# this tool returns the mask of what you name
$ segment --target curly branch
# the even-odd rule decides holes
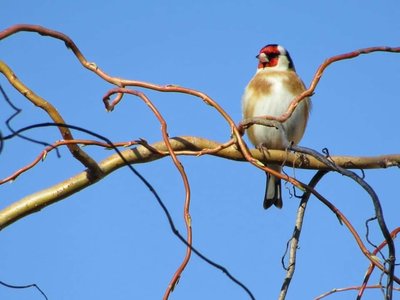
[[[86,170],[76,175],[49,188],[27,196],[0,211],[0,229],[2,229],[23,217],[61,200],[95,183],[96,182],[88,179]],[[124,160],[130,164],[139,163],[145,163],[160,159],[168,155],[168,149],[163,141],[147,146],[142,146],[122,151],[123,160],[119,154],[114,154],[102,161],[98,163],[102,173],[102,178],[122,167],[126,164]],[[194,137],[174,137],[169,140],[173,151],[178,155],[200,155],[204,149],[216,149],[221,145],[216,142],[202,138]],[[316,169],[328,169],[328,167],[311,156],[305,155],[301,155],[301,159],[295,154],[277,150],[270,150],[267,157],[268,161],[281,164],[284,163],[288,166],[293,166],[297,168]],[[363,158],[347,156],[343,157],[338,157],[332,156],[331,159],[339,166],[348,166],[349,164],[354,168],[380,168],[381,164],[376,161],[384,162],[388,165],[400,165],[400,155],[388,155],[390,156],[368,157]],[[237,161],[245,161],[242,153],[238,150],[232,145],[210,154],[211,155]],[[264,156],[260,151],[253,149],[250,154],[256,159],[263,160]],[[46,123],[42,124],[38,124],[34,127],[48,126],[55,125],[51,123]],[[3,139],[11,138],[11,136],[7,136]],[[79,144],[79,140],[75,142]]]
[[[189,211],[190,191],[186,175],[177,157],[179,155],[201,155],[208,154],[240,161],[247,161],[258,168],[268,172],[299,187],[306,188],[308,197],[311,192],[329,207],[349,228],[363,252],[373,264],[389,274],[387,286],[387,299],[391,298],[393,280],[398,280],[394,275],[394,245],[384,222],[379,202],[373,190],[363,181],[356,177],[351,177],[367,190],[373,199],[377,216],[389,250],[389,272],[366,250],[353,226],[340,211],[319,194],[312,186],[308,186],[285,174],[279,173],[267,167],[263,162],[268,161],[269,164],[282,163],[299,168],[319,169],[321,173],[330,170],[334,170],[346,175],[353,173],[345,169],[383,168],[400,165],[400,155],[388,155],[370,158],[366,157],[331,157],[333,164],[309,155],[288,153],[284,151],[269,151],[267,158],[257,150],[250,151],[242,138],[245,129],[255,124],[270,126],[278,126],[290,117],[297,106],[304,98],[312,96],[325,69],[332,63],[361,55],[378,51],[400,53],[400,48],[388,47],[374,47],[362,49],[329,58],[320,65],[308,89],[293,99],[286,112],[279,117],[263,116],[244,121],[237,126],[232,119],[217,102],[202,92],[174,85],[158,85],[150,83],[113,77],[105,73],[94,63],[88,62],[75,43],[65,34],[39,26],[22,24],[13,26],[0,32],[0,40],[21,31],[34,32],[63,41],[83,66],[104,80],[118,87],[107,94],[106,108],[111,111],[122,99],[126,93],[138,96],[149,105],[162,125],[163,142],[150,145],[143,143],[138,147],[120,152],[111,141],[106,141],[117,153],[98,163],[85,153],[74,139],[70,131],[73,126],[67,125],[61,116],[51,104],[26,87],[5,63],[0,62],[0,70],[14,87],[34,104],[45,110],[55,123],[37,124],[58,127],[72,155],[87,167],[87,170],[67,180],[17,201],[0,212],[0,230],[21,218],[69,196],[94,183],[126,164],[142,163],[170,156],[181,175],[186,189],[184,216],[187,228],[187,253],[181,266],[175,274],[164,296],[168,298],[169,293],[177,281],[190,256],[191,246],[191,228]],[[144,94],[125,88],[127,87],[140,87],[162,92],[184,93],[198,98],[214,108],[228,124],[231,132],[231,139],[222,145],[205,139],[190,137],[169,138],[165,121]],[[17,171],[3,181],[15,178],[35,165],[37,161]],[[112,95],[116,97],[109,103],[107,98]],[[294,272],[294,263],[290,263],[293,267],[290,272]]]
[[[49,152],[56,149],[61,146],[70,144],[90,146],[98,146],[110,149],[114,147],[126,147],[139,144],[146,145],[143,140],[124,142],[118,142],[111,144],[94,140],[87,140],[75,139],[73,140],[64,140],[58,141],[53,144],[48,146],[30,163],[21,168],[9,176],[5,178],[0,180],[0,185],[4,184],[4,183],[16,180],[17,177],[33,168],[35,166],[41,161],[44,161],[47,156]]]
[[[289,176],[280,173],[267,167],[259,160],[252,157],[246,144],[242,138],[244,131],[241,123],[237,128],[231,117],[226,113],[222,107],[211,98],[202,92],[187,88],[174,85],[167,85],[163,86],[136,80],[129,80],[111,76],[102,71],[95,63],[88,62],[75,43],[67,35],[38,25],[19,24],[10,27],[0,32],[0,40],[21,31],[36,32],[42,35],[52,37],[63,41],[66,45],[74,54],[83,66],[96,74],[104,80],[120,87],[132,86],[144,88],[162,92],[172,92],[188,94],[202,99],[205,103],[215,108],[227,122],[231,129],[232,134],[245,159],[258,168],[270,173],[275,176],[289,182],[298,187],[301,187],[301,183]],[[304,98],[312,95],[325,69],[331,64],[337,61],[353,58],[360,55],[378,51],[391,52],[400,52],[400,47],[370,47],[339,55],[327,59],[318,69],[309,88],[293,100],[285,113],[278,117],[266,116],[260,116],[260,119],[268,119],[283,122],[290,117],[296,107]],[[118,93],[116,97],[112,102],[116,104],[122,99],[123,93]],[[245,126],[251,126],[250,123]]]
[[[375,267],[375,265],[371,263],[370,264],[366,273],[362,284],[359,290],[359,292],[357,296],[357,300],[360,300],[364,292],[364,291],[367,287],[368,281]],[[376,247],[372,253],[372,255],[378,255],[376,254],[384,248],[387,244],[387,242],[385,239],[380,245]],[[397,235],[400,231],[400,227],[395,228],[397,229],[392,230],[391,235],[392,240],[396,239]]]
[[[330,295],[340,292],[342,292],[354,290],[359,290],[363,288],[360,286],[350,286],[352,287],[340,288],[336,288],[331,290],[315,298],[314,300],[319,300],[324,298]],[[382,289],[385,287],[380,284],[375,284],[377,285],[372,285],[364,287],[364,288],[369,289]],[[395,289],[393,290],[400,291],[400,289],[398,288],[393,288]]]
[[[116,94],[120,95],[124,94],[128,94],[136,96],[142,100],[151,110],[160,122],[163,139],[166,146],[175,166],[179,172],[183,181],[186,193],[185,192],[184,211],[184,217],[187,235],[186,242],[187,245],[185,257],[179,268],[176,271],[168,286],[163,298],[167,299],[177,283],[183,271],[187,265],[190,259],[192,250],[192,234],[191,219],[189,211],[190,205],[190,187],[187,175],[182,165],[174,151],[169,140],[169,135],[167,131],[167,123],[159,111],[145,94],[141,92],[125,88],[116,88],[111,90],[103,97],[103,101],[108,109],[115,106],[117,103],[110,105],[108,101],[111,95]]]
[[[316,151],[306,148],[292,145],[291,148],[296,151],[313,155],[319,160],[324,163],[335,171],[345,176],[350,178],[359,184],[370,196],[374,206],[375,212],[379,226],[387,244],[389,252],[389,257],[388,259],[389,267],[388,271],[384,270],[388,275],[386,295],[386,299],[392,299],[395,262],[396,258],[395,253],[395,248],[393,240],[390,234],[385,222],[382,208],[378,197],[376,193],[368,183],[355,173],[347,169],[338,166],[328,159],[324,157]],[[374,257],[368,252],[363,244],[361,248],[366,255],[370,260],[371,262],[380,267],[380,264],[376,264]],[[357,236],[352,232],[355,237]]]
[[[21,81],[17,77],[14,73],[4,62],[0,61],[0,72],[5,76],[12,86],[35,105],[46,111],[52,120],[56,123],[65,124],[65,121],[56,109],[52,104],[36,94],[31,90]],[[72,155],[91,171],[88,175],[95,179],[96,178],[101,176],[101,171],[95,160],[75,144],[71,144],[67,146]],[[73,135],[67,127],[59,127],[59,130],[64,140],[74,140]]]
[[[293,99],[288,108],[286,112],[279,116],[270,116],[266,115],[257,117],[250,120],[245,123],[245,127],[249,127],[253,124],[261,124],[263,120],[277,121],[282,123],[286,121],[292,114],[295,109],[298,105],[304,98],[312,96],[326,68],[330,65],[336,62],[357,57],[363,54],[367,54],[375,52],[385,52],[400,53],[400,47],[376,46],[378,47],[372,47],[359,49],[351,52],[338,55],[331,57],[327,59],[321,64],[316,72],[310,85],[308,89],[303,92]]]
[[[290,240],[289,263],[287,270],[286,276],[282,285],[280,294],[278,299],[281,300],[285,299],[291,281],[295,272],[296,258],[297,251],[305,213],[308,201],[311,195],[311,191],[306,191],[303,195],[300,203],[298,208],[295,226],[292,236]],[[323,171],[319,170],[314,176],[311,180],[309,184],[310,187],[314,188],[322,178],[322,177],[329,172],[324,170]],[[284,257],[281,261],[283,262]]]

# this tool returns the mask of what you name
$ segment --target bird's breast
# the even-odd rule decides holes
[[[246,88],[243,98],[243,118],[250,118],[267,115],[274,116],[279,116],[286,112],[292,100],[305,89],[303,84],[294,72],[277,72],[277,74],[267,74],[259,73],[255,75]],[[307,100],[301,102],[295,110],[291,117],[278,128],[259,125],[255,125],[249,128],[248,135],[251,141],[255,145],[263,144],[272,149],[285,149],[291,141],[298,143],[303,135],[308,116],[308,105]]]

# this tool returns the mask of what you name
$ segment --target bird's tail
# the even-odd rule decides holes
[[[266,172],[267,177],[266,184],[266,188],[264,200],[263,205],[264,209],[267,209],[273,205],[274,205],[278,208],[282,208],[283,204],[281,194],[281,179],[278,178],[267,173]],[[277,171],[281,171],[281,167],[279,165],[279,169],[275,168]]]

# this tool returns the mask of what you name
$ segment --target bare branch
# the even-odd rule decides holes
[[[289,260],[289,264],[287,270],[286,276],[282,285],[280,294],[278,299],[281,300],[285,299],[291,281],[293,277],[295,271],[296,257],[301,232],[304,219],[305,212],[309,198],[311,195],[311,191],[306,191],[303,195],[300,203],[298,208],[295,226],[290,242]],[[318,171],[311,180],[309,184],[310,187],[314,188],[322,178],[328,171]]]
[[[295,109],[304,98],[312,96],[326,68],[332,63],[379,51],[400,53],[400,47],[374,47],[361,49],[329,58],[320,65],[308,89],[293,99],[286,112],[279,116],[262,116],[242,121],[238,126],[219,104],[203,92],[175,85],[160,85],[110,76],[99,68],[96,64],[87,60],[72,39],[62,33],[39,26],[20,24],[11,27],[0,32],[0,40],[22,31],[34,32],[60,40],[71,50],[82,66],[93,72],[101,78],[117,87],[109,91],[103,99],[107,109],[111,112],[127,93],[136,96],[148,105],[160,123],[163,141],[150,145],[145,140],[129,142],[122,146],[141,145],[121,152],[117,147],[122,144],[115,144],[109,140],[76,140],[69,129],[79,129],[79,127],[66,124],[62,117],[51,103],[37,95],[19,80],[10,68],[4,63],[0,61],[0,70],[13,87],[33,103],[44,110],[55,123],[37,124],[18,131],[6,137],[1,137],[0,144],[1,149],[3,139],[10,139],[25,130],[47,126],[57,126],[63,139],[45,148],[33,162],[23,167],[1,181],[0,184],[14,179],[32,168],[51,151],[63,145],[67,146],[69,150],[87,169],[73,177],[15,202],[0,212],[0,230],[21,218],[63,199],[91,185],[123,166],[133,169],[131,164],[148,162],[170,156],[182,179],[185,190],[184,213],[187,235],[183,242],[187,245],[185,257],[173,277],[164,295],[164,299],[168,299],[170,293],[174,288],[190,258],[192,249],[192,231],[189,211],[190,203],[190,185],[186,174],[178,158],[179,155],[193,155],[198,156],[207,154],[238,161],[247,161],[254,166],[288,182],[306,191],[299,206],[295,229],[290,244],[289,266],[281,290],[280,299],[284,299],[295,270],[296,254],[308,198],[312,193],[336,214],[339,220],[346,225],[363,253],[369,260],[371,264],[361,287],[351,287],[340,290],[359,289],[359,298],[366,288],[376,288],[367,285],[370,275],[376,266],[388,275],[386,287],[376,286],[386,290],[386,299],[392,299],[393,281],[400,282],[394,273],[395,264],[394,237],[397,232],[390,234],[386,226],[379,200],[373,189],[360,177],[347,169],[383,168],[400,165],[400,154],[372,157],[358,157],[338,156],[327,159],[314,151],[304,154],[270,150],[267,154],[254,150],[249,150],[242,137],[246,129],[254,124],[278,127],[290,117]],[[169,92],[186,94],[198,98],[215,109],[226,122],[229,127],[230,139],[221,144],[205,139],[193,137],[168,138],[167,124],[156,107],[144,93],[133,90],[126,87],[139,87],[160,92]],[[352,224],[337,208],[314,189],[321,177],[331,169],[352,178],[369,193],[374,204],[377,218],[385,241],[370,254]],[[308,186],[285,173],[280,173],[266,166],[267,163],[288,165],[298,168],[320,170],[314,177]],[[98,163],[80,148],[79,144],[102,146],[113,149],[118,152]],[[388,270],[375,256],[378,250],[387,245],[389,253]],[[301,152],[306,148],[292,148]],[[102,139],[100,135],[95,135],[98,139]],[[113,96],[113,100],[108,99]]]
[[[44,299],[48,300],[48,298],[46,294],[43,291],[37,284],[19,285],[14,285],[0,281],[0,285],[7,286],[5,287],[16,289],[21,289],[34,288],[39,291],[39,292],[44,298]]]
[[[8,207],[0,211],[0,230],[26,215],[28,215],[78,192],[82,189],[96,183],[87,179],[87,170],[76,175],[71,178],[49,188],[27,196]],[[145,163],[160,159],[168,155],[168,149],[163,141],[147,146],[140,146],[136,148],[120,151],[123,157],[129,164],[138,163]],[[191,137],[176,137],[169,140],[172,148],[177,155],[200,155],[204,149],[219,149],[220,144],[206,139]],[[285,162],[286,165],[298,168],[315,169],[329,169],[328,167],[309,155],[303,155],[301,161],[295,154],[284,151],[276,150],[270,150],[267,158],[269,162],[281,164]],[[350,164],[355,168],[376,168],[380,167],[380,163],[375,162],[380,161],[391,162],[390,165],[398,165],[400,162],[400,155],[388,155],[390,156],[370,157],[336,157],[332,156],[331,158],[336,165],[345,167]],[[103,175],[100,179],[104,177],[125,165],[124,161],[119,154],[114,154],[99,163]],[[235,146],[230,146],[209,154],[211,155],[238,161],[245,161],[241,152],[237,150]],[[250,154],[257,160],[263,160],[264,156],[260,151],[253,149]],[[37,127],[50,125],[49,124],[37,124]],[[82,141],[77,140],[77,145]],[[5,139],[12,138],[9,135]]]
[[[241,124],[237,127],[232,119],[218,103],[204,93],[189,88],[181,87],[174,85],[165,85],[163,86],[136,80],[129,80],[111,76],[102,71],[94,62],[88,62],[75,43],[65,34],[36,25],[19,24],[9,27],[0,33],[0,40],[14,34],[22,31],[35,32],[45,36],[49,36],[63,41],[66,45],[74,54],[82,65],[99,76],[106,81],[120,87],[135,86],[162,92],[171,92],[188,94],[202,99],[205,103],[215,108],[227,122],[231,129],[232,134],[239,148],[246,160],[258,168],[270,173],[275,176],[289,182],[298,187],[301,187],[301,183],[289,176],[279,173],[274,170],[267,167],[258,160],[252,157],[245,142],[243,141],[242,136],[244,132]],[[318,69],[309,88],[293,100],[285,113],[278,117],[266,116],[259,116],[261,118],[283,122],[289,118],[298,104],[305,98],[312,95],[325,69],[331,64],[338,61],[353,58],[362,54],[366,54],[379,51],[388,52],[400,52],[400,47],[370,47],[339,55],[327,59]],[[112,102],[114,105],[122,99],[122,94],[118,93],[116,98]]]
[[[31,90],[23,83],[17,77],[13,72],[4,62],[0,61],[0,72],[7,78],[11,85],[35,105],[46,111],[50,118],[56,123],[65,124],[65,121],[52,104],[36,94]],[[91,171],[87,175],[95,179],[101,176],[101,171],[95,160],[93,159],[85,152],[75,144],[69,144],[67,147],[73,156],[77,159],[85,166]],[[72,140],[74,139],[70,130],[66,127],[58,127],[63,139],[68,140]]]
[[[360,288],[357,297],[358,300],[360,300],[364,292],[367,287],[368,281],[375,267],[375,265],[371,263],[370,264],[366,273],[364,277],[363,283]],[[385,239],[380,245],[376,247],[372,253],[372,255],[378,255],[376,254],[384,248],[387,244],[387,242]],[[400,227],[398,227],[392,231],[391,234],[391,238],[394,240],[397,236],[397,235],[400,231]]]
[[[375,210],[375,214],[377,218],[378,223],[382,233],[388,246],[389,253],[389,257],[387,261],[389,265],[389,269],[387,271],[382,269],[388,276],[386,288],[386,299],[388,300],[392,299],[393,285],[395,265],[395,248],[393,240],[386,225],[384,218],[383,212],[378,196],[369,184],[359,176],[355,173],[349,170],[340,167],[335,165],[334,163],[317,152],[313,150],[302,147],[292,145],[291,147],[293,150],[313,155],[319,160],[324,163],[335,171],[345,176],[350,178],[359,184],[370,196],[374,206]],[[374,255],[373,257],[364,246],[359,244],[362,250],[370,260],[373,264],[376,260]],[[376,266],[380,267],[380,264],[375,263]],[[356,237],[355,233],[352,232],[355,237]],[[358,237],[355,239],[360,239]]]
[[[321,295],[315,298],[314,300],[319,300],[324,298],[335,293],[348,291],[355,290],[359,290],[363,287],[357,286],[350,286],[352,287],[338,288],[332,289],[332,290]],[[375,284],[377,285],[371,285],[364,288],[369,289],[382,289],[385,287],[379,284]],[[400,289],[398,288],[394,288],[394,290],[399,291],[400,291]]]
[[[303,92],[293,99],[286,112],[279,116],[259,116],[254,119],[261,119],[273,121],[284,122],[290,117],[295,109],[302,100],[307,97],[311,97],[313,94],[324,72],[328,66],[336,62],[357,57],[363,54],[369,54],[375,52],[385,52],[400,53],[400,47],[376,46],[378,47],[372,47],[359,49],[351,52],[338,55],[331,57],[327,59],[321,64],[316,72],[310,85],[308,89]],[[250,121],[245,125],[250,127]]]
[[[161,125],[161,129],[164,143],[167,146],[168,152],[172,159],[175,166],[178,170],[181,176],[185,188],[184,217],[187,233],[187,237],[186,241],[187,245],[185,257],[179,268],[176,271],[168,286],[163,299],[167,299],[179,280],[182,273],[190,260],[192,249],[192,232],[190,212],[189,213],[190,205],[190,187],[187,175],[183,167],[173,149],[169,140],[169,136],[167,130],[167,123],[159,111],[145,94],[141,92],[125,88],[116,88],[109,91],[103,98],[103,100],[108,110],[112,110],[119,101],[110,106],[108,102],[110,96],[114,94],[122,95],[124,94],[128,94],[136,96],[142,100],[152,111],[159,121]]]

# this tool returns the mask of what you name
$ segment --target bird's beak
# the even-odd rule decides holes
[[[262,63],[266,63],[270,61],[269,60],[266,54],[264,53],[261,53],[255,57]]]

